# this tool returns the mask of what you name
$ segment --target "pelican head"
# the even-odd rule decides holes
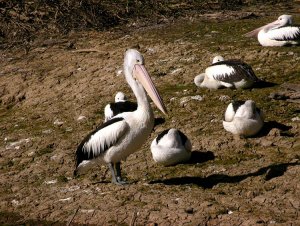
[[[131,85],[135,83],[142,86],[146,91],[154,103],[158,108],[161,112],[162,111],[165,115],[167,111],[161,97],[158,92],[144,65],[144,59],[142,55],[136,50],[134,49],[130,49],[126,51],[124,61],[125,76],[128,83]]]
[[[224,61],[224,58],[221,56],[219,55],[214,57],[212,62],[213,64],[221,61]]]
[[[256,105],[254,101],[252,100],[247,100],[242,106],[241,105],[237,111],[235,116],[247,118],[254,118],[256,113]]]
[[[128,99],[127,98],[123,92],[118,92],[115,96],[115,102],[124,102]]]
[[[292,24],[292,16],[290,15],[282,15],[277,19],[279,20],[277,20],[280,25],[281,23],[281,26],[290,25]]]
[[[273,29],[287,25],[293,24],[292,23],[292,16],[290,15],[282,15],[278,17],[278,19],[268,24],[258,28],[245,34],[244,36],[249,37],[257,37],[258,34],[261,30],[266,29],[268,30]]]

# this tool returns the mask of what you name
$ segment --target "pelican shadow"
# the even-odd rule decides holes
[[[165,123],[165,118],[159,117],[157,118],[155,118],[154,121],[154,127],[155,127],[164,123]]]
[[[262,130],[254,137],[262,137],[268,135],[271,130],[275,128],[280,130],[280,135],[283,136],[293,137],[295,135],[288,131],[293,127],[291,126],[287,126],[281,123],[274,121],[267,121],[269,122],[265,122],[263,127]]]
[[[252,87],[253,88],[264,88],[273,87],[279,84],[271,82],[270,82],[262,80],[259,80],[259,81],[255,83]]]
[[[289,166],[293,166],[300,165],[300,162],[290,163],[273,164],[269,166],[261,168],[256,171],[252,173],[245,174],[233,176],[231,176],[224,174],[213,174],[207,177],[192,177],[188,176],[184,177],[171,178],[167,179],[152,181],[148,184],[153,184],[162,183],[166,185],[183,185],[192,184],[196,185],[205,189],[211,188],[218,184],[223,183],[233,184],[234,183],[238,183],[250,177],[265,175],[264,178],[267,181],[272,179],[283,175],[286,171]]]
[[[202,163],[206,162],[210,160],[214,160],[215,158],[214,153],[210,151],[206,151],[202,152],[197,150],[193,151],[192,151],[190,160],[185,163],[187,164],[191,164]]]

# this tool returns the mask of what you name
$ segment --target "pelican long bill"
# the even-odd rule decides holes
[[[135,76],[143,86],[148,94],[160,111],[161,111],[165,114],[167,114],[167,111],[162,99],[158,91],[154,85],[153,82],[146,69],[143,65],[137,64],[136,64],[134,68],[133,72]]]

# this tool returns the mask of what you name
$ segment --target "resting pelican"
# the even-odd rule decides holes
[[[137,110],[130,112],[126,112],[119,114],[110,120],[106,122],[86,136],[77,148],[76,155],[76,168],[74,172],[75,176],[78,173],[83,172],[92,166],[101,163],[107,163],[112,175],[112,182],[116,184],[122,184],[126,183],[122,178],[120,164],[121,160],[125,160],[128,156],[138,150],[144,143],[153,129],[154,123],[154,117],[153,112],[146,94],[146,91],[154,103],[165,115],[166,113],[166,108],[146,69],[144,65],[144,57],[136,50],[130,49],[126,51],[124,61],[124,73],[127,81],[134,93],[137,99],[138,106]]]
[[[292,45],[296,45],[300,43],[300,27],[298,26],[293,26],[292,23],[292,16],[290,15],[281,15],[277,20],[273,22],[261,27],[254,30],[244,35],[247,37],[257,37],[259,42],[262,46],[277,46]]]
[[[174,165],[178,163],[187,161],[190,159],[191,155],[192,146],[190,140],[180,131],[176,129],[172,128],[171,129],[165,130],[154,139],[151,145],[151,150],[154,161],[161,164],[165,166]]]
[[[122,92],[118,92],[115,97],[115,103],[111,103],[106,105],[104,109],[105,118],[105,122],[107,121],[116,115],[125,112],[131,112],[136,110],[137,108],[137,104],[133,102],[129,101],[127,101],[127,99],[124,93]]]
[[[245,101],[232,101],[228,106],[225,113],[225,119],[223,122],[223,126],[225,130],[234,134],[246,137],[252,136],[256,134],[260,131],[263,126],[264,122],[264,116],[262,112],[256,106],[255,102],[251,100]]]
[[[222,87],[235,88],[247,88],[251,87],[254,83],[259,81],[252,69],[249,65],[245,63],[240,60],[226,60],[221,56],[216,56],[213,60],[212,65],[206,68],[205,72],[195,77],[194,81],[197,86],[201,87],[205,87],[211,89],[217,89]]]

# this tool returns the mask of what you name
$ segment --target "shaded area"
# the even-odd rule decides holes
[[[273,87],[279,84],[275,83],[262,80],[257,81],[259,82],[254,83],[253,87],[250,88],[264,88]]]
[[[200,151],[194,150],[196,151],[192,151],[191,157],[189,161],[185,163],[187,164],[191,164],[202,163],[206,162],[210,160],[214,160],[215,158],[215,156],[213,152],[209,151],[202,152]]]
[[[237,10],[244,6],[248,6],[249,2],[245,0],[227,0],[212,1],[208,2],[203,0],[197,1],[187,0],[181,1],[177,0],[171,1],[156,0],[148,1],[138,1],[118,0],[114,1],[104,0],[83,0],[79,1],[73,0],[55,0],[47,1],[41,0],[23,1],[10,1],[0,0],[0,42],[2,38],[8,41],[12,41],[9,39],[18,39],[20,42],[26,40],[27,43],[33,40],[36,33],[46,32],[48,35],[52,33],[67,33],[73,30],[85,30],[89,29],[102,30],[127,23],[131,21],[137,22],[140,19],[151,21],[151,23],[162,23],[166,18],[183,16],[218,10]],[[262,3],[276,3],[281,1],[271,0],[267,0]],[[252,1],[251,4],[261,4],[261,1]],[[293,2],[291,0],[286,2]]]
[[[266,180],[270,180],[277,177],[282,176],[286,171],[289,166],[293,166],[300,165],[300,163],[296,162],[297,163],[289,163],[273,164],[269,166],[265,167],[262,168],[252,173],[245,174],[232,176],[227,175],[223,174],[214,174],[207,177],[201,178],[203,177],[182,177],[165,179],[161,180],[157,180],[149,182],[149,184],[164,183],[162,184],[171,185],[180,185],[193,184],[205,188],[203,189],[211,188],[220,183],[237,183],[242,181],[250,177],[259,176],[266,174],[265,179]]]
[[[155,118],[154,121],[154,128],[157,126],[162,124],[165,123],[165,118],[159,117],[157,118]]]
[[[281,123],[274,121],[267,121],[269,122],[265,122],[263,127],[261,131],[255,136],[253,137],[262,137],[268,135],[272,129],[276,128],[276,129],[280,130],[279,135],[282,136],[287,136],[292,137],[295,135],[288,131],[293,128],[291,127],[293,126],[287,126]]]

